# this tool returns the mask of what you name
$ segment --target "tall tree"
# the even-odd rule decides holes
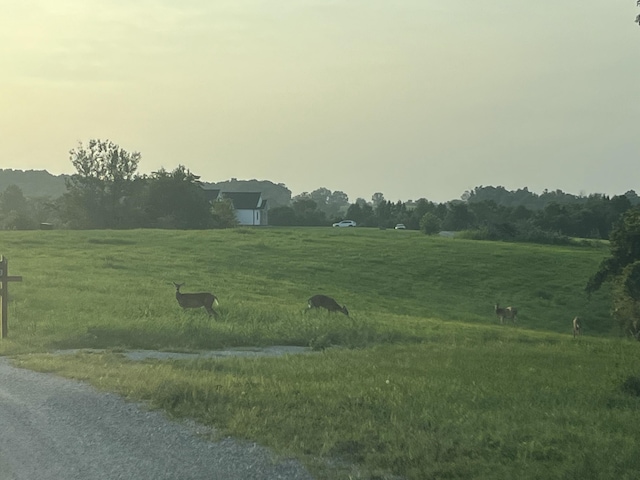
[[[475,217],[469,209],[467,204],[459,201],[452,201],[447,204],[447,212],[442,224],[442,229],[447,230],[457,231],[475,227]]]
[[[13,211],[24,215],[27,212],[28,206],[27,200],[24,196],[22,189],[15,185],[9,185],[0,195],[0,213],[5,215]]]
[[[392,212],[393,204],[389,201],[381,200],[379,203],[375,204],[374,210],[377,223],[377,226],[381,228],[388,228],[393,226],[393,221]]]
[[[167,172],[164,168],[154,172],[148,180],[148,188],[146,202],[147,221],[151,223],[147,226],[158,228],[197,229],[211,228],[214,224],[213,212],[199,181],[200,177],[190,172],[186,167],[180,165],[171,172]],[[221,220],[220,216],[221,210],[216,210],[217,220]]]
[[[347,210],[346,215],[347,218],[355,221],[360,226],[376,226],[376,221],[374,211],[372,206],[366,202],[363,198],[358,198],[355,203],[351,204]]]
[[[0,195],[0,228],[5,229],[25,230],[36,228],[36,222],[33,217],[28,200],[24,197],[22,189],[15,185],[9,185]]]
[[[317,208],[317,203],[306,194],[303,194],[296,197],[292,204],[292,208],[295,214],[295,225],[316,226],[322,226],[328,224],[325,213]]]
[[[343,215],[348,208],[349,204],[349,199],[348,195],[344,192],[340,191],[334,191],[328,199],[326,213],[331,218],[336,218]]]
[[[128,152],[109,140],[92,139],[86,144],[81,143],[69,152],[71,162],[77,172],[67,180],[67,193],[63,196],[65,208],[65,218],[70,225],[79,228],[121,228],[127,226],[127,216],[126,197],[132,193],[133,183],[141,156],[139,152]]]
[[[375,208],[381,203],[385,201],[385,198],[382,192],[377,192],[372,195],[372,196],[371,200],[374,208]]]

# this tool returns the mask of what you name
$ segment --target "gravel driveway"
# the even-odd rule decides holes
[[[274,458],[266,449],[255,444],[226,439],[216,442],[208,441],[198,435],[198,426],[172,421],[159,412],[147,411],[143,406],[125,401],[117,395],[99,392],[89,385],[55,376],[12,367],[7,358],[0,358],[0,480],[95,480],[110,479],[143,480],[170,480],[211,479],[229,480],[278,479],[284,480],[313,479],[298,462]]]

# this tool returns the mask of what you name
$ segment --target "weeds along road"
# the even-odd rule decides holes
[[[254,444],[225,439],[213,442],[199,437],[195,426],[168,420],[162,413],[147,411],[138,404],[126,402],[116,395],[99,392],[88,385],[55,376],[12,367],[8,359],[0,357],[0,480],[94,480],[109,479],[144,480],[181,479],[233,480],[272,479],[286,480],[311,479],[309,474],[298,462],[276,459],[265,449]]]

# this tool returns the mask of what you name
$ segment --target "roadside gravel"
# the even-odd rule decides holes
[[[276,458],[266,449],[255,444],[227,438],[220,441],[207,441],[198,431],[207,429],[190,423],[172,421],[160,412],[148,411],[140,404],[126,402],[117,395],[99,392],[89,385],[55,376],[12,367],[8,359],[0,357],[0,480],[106,480],[116,479],[139,480],[218,480],[312,480],[311,475],[296,461]]]

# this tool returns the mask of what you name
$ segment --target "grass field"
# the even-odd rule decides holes
[[[411,231],[315,228],[275,228],[216,231],[70,231],[0,232],[0,253],[8,257],[10,275],[23,275],[23,283],[10,284],[9,337],[0,342],[0,354],[15,356],[19,365],[69,376],[218,428],[221,434],[251,439],[306,462],[319,478],[598,478],[638,478],[640,433],[634,424],[640,410],[640,398],[634,386],[640,372],[637,343],[621,339],[611,321],[606,290],[587,300],[583,285],[609,251],[603,245],[560,247],[471,241],[427,236]],[[317,351],[309,355],[268,358],[129,362],[119,351],[136,348],[187,351],[258,345],[312,345]],[[210,290],[220,298],[219,319],[210,319],[203,310],[182,311],[176,302],[172,282],[185,282],[184,292]],[[349,307],[350,317],[318,311],[304,313],[307,298],[316,293],[326,293]],[[499,325],[492,308],[496,302],[519,307],[518,324]],[[46,353],[67,348],[104,348],[110,352],[55,356]],[[570,321],[576,314],[585,318],[584,337],[573,340]]]

